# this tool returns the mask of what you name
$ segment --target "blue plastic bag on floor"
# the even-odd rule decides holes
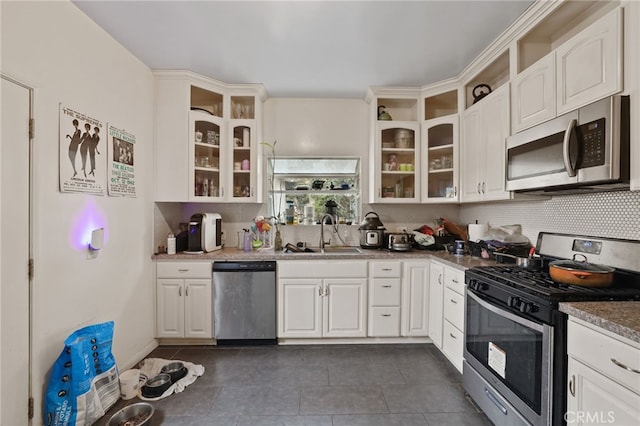
[[[120,396],[117,366],[111,351],[114,321],[84,327],[76,331],[65,340],[65,347],[53,366],[46,395],[45,412],[45,425],[50,426],[87,426],[93,424],[100,418],[116,403]]]

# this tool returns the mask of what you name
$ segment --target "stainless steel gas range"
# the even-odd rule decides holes
[[[543,257],[543,270],[530,272],[514,265],[477,267],[465,271],[465,281],[468,286],[465,314],[465,340],[463,378],[465,390],[496,425],[565,425],[567,389],[566,316],[558,310],[559,302],[611,300],[640,300],[640,241],[615,239],[552,233],[539,233],[536,252]],[[575,258],[577,254],[590,264],[607,265],[615,268],[613,285],[606,287],[589,287],[561,284],[552,280],[548,272],[549,262]]]

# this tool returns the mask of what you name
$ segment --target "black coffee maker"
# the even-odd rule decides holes
[[[202,238],[203,214],[196,214],[192,215],[188,224],[188,252],[198,252],[202,251]]]

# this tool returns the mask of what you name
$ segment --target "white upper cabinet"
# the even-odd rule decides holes
[[[568,112],[597,100],[616,93],[622,90],[623,79],[622,40],[622,8],[617,8],[558,47],[556,51],[557,111],[559,115]]]
[[[511,83],[512,87],[511,99],[512,111],[512,126],[514,133],[553,118],[556,116],[555,53],[550,53],[518,75],[513,78]]]
[[[371,115],[370,170],[370,191],[369,202],[374,203],[402,204],[419,202],[420,194],[420,156],[421,138],[418,118],[420,114],[419,93],[418,89],[388,88],[376,88],[371,90],[370,109]]]
[[[607,11],[605,2],[594,5],[605,9],[585,11],[586,3],[574,2],[560,6],[558,11],[551,14],[517,41],[518,72],[512,79],[512,128],[515,133],[623,90],[623,9],[619,7]],[[557,16],[566,16],[562,20]]]
[[[156,129],[155,133],[156,151],[156,201],[252,202],[260,202],[262,191],[258,174],[263,90],[260,85],[228,85],[205,78],[193,73],[181,71],[156,71],[155,75],[156,85]]]
[[[505,190],[505,141],[509,133],[509,84],[505,84],[465,111],[461,118],[461,195],[461,202],[469,202],[511,199],[510,192]]]

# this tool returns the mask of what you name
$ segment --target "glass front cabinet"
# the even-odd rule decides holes
[[[458,148],[457,144],[458,138],[458,115],[453,115],[446,117],[425,121],[422,128],[423,153],[422,158],[422,200],[429,203],[458,202]]]
[[[371,181],[369,201],[373,203],[398,204],[408,204],[420,202],[420,162],[421,140],[420,126],[418,121],[419,113],[418,92],[414,90],[375,88],[372,92],[374,99],[371,104],[373,138],[371,147],[372,159],[370,170]]]
[[[171,71],[156,72],[157,82],[157,103],[158,119],[156,123],[156,201],[185,201],[255,203],[261,201],[262,190],[258,176],[261,168],[258,160],[260,155],[261,109],[265,93],[261,85],[247,85],[235,86],[213,81],[189,72]]]

